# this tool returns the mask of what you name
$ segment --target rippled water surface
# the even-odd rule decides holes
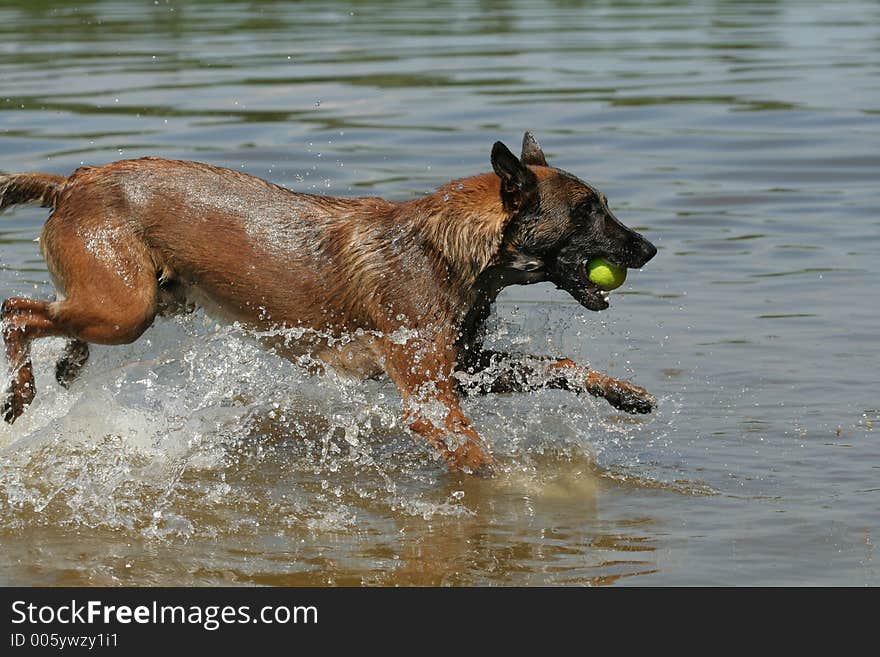
[[[19,2],[0,4],[0,170],[68,173],[78,166],[146,155],[193,159],[244,170],[298,190],[404,199],[425,193],[448,179],[487,170],[489,151],[496,138],[515,146],[526,128],[538,135],[551,162],[589,180],[606,192],[617,215],[659,245],[659,255],[613,296],[610,311],[590,314],[550,285],[511,288],[501,294],[490,341],[507,349],[569,356],[648,387],[660,400],[659,412],[646,418],[620,415],[603,402],[555,391],[471,399],[464,406],[503,464],[498,478],[486,481],[450,474],[400,425],[400,400],[392,386],[311,376],[259,348],[247,335],[201,314],[157,322],[139,342],[125,347],[97,347],[81,379],[67,392],[51,376],[62,342],[48,339],[35,347],[38,399],[14,427],[0,426],[0,584],[879,584],[874,545],[880,533],[880,399],[878,395],[880,108],[880,7],[874,2],[332,2]],[[46,298],[53,294],[35,239],[47,212],[20,206],[0,219],[0,293]]]

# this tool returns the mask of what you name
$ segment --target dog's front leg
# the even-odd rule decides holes
[[[493,475],[494,460],[485,449],[479,436],[470,421],[461,410],[455,383],[451,376],[453,365],[452,351],[441,342],[413,339],[401,345],[389,341],[385,349],[385,369],[398,388],[406,406],[405,418],[411,430],[427,440],[438,452],[452,470],[459,470],[485,477]]]
[[[579,394],[584,392],[606,399],[613,407],[632,413],[650,413],[656,406],[656,400],[647,390],[628,382],[619,380],[577,364],[570,359],[510,354],[487,350],[483,350],[467,361],[461,374],[457,377],[467,392],[487,393],[524,392],[548,388],[569,390]]]

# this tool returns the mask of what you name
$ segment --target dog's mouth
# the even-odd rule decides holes
[[[549,278],[557,287],[566,291],[581,305],[591,311],[599,311],[607,309],[609,305],[610,292],[604,290],[590,280],[587,270],[587,263],[590,258],[585,258],[575,265],[569,265],[557,260],[556,265],[549,272]]]

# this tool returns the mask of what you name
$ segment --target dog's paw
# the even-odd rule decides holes
[[[603,395],[613,407],[626,412],[636,414],[647,414],[655,410],[657,403],[655,398],[644,388],[622,381],[616,381],[606,387]]]
[[[2,404],[0,404],[0,408],[4,421],[12,425],[18,417],[23,413],[25,405],[21,396],[14,385],[10,385],[5,392],[2,399]]]
[[[79,374],[89,357],[89,349],[87,343],[75,340],[68,343],[62,355],[56,363],[55,373],[55,377],[57,381],[63,388],[68,389]]]
[[[24,411],[33,400],[36,392],[34,378],[30,362],[28,362],[17,371],[0,401],[0,412],[7,423],[12,424]]]
[[[461,447],[454,452],[450,453],[448,460],[448,465],[451,470],[461,471],[482,478],[490,478],[494,476],[494,469],[495,463],[494,459],[477,444],[469,440]]]
[[[481,479],[490,479],[494,478],[496,473],[495,470],[494,462],[488,462],[490,463],[485,463],[479,466],[476,470],[472,470],[469,474],[477,477]]]

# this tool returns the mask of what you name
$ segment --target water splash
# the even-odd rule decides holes
[[[64,344],[58,339],[35,343],[34,362],[38,393],[34,403],[13,427],[0,427],[0,533],[35,525],[109,529],[153,540],[202,538],[253,531],[268,525],[279,534],[295,531],[352,531],[364,515],[469,516],[478,513],[461,487],[452,492],[444,482],[464,477],[448,473],[433,451],[401,426],[401,401],[388,383],[354,381],[331,371],[318,377],[269,352],[238,326],[220,326],[199,311],[188,316],[158,322],[139,342],[122,347],[94,348],[90,363],[70,390],[61,389],[52,379],[53,365]],[[580,469],[592,469],[605,452],[621,452],[646,420],[604,416],[604,403],[556,391],[542,391],[525,398],[521,395],[468,398],[464,407],[503,465],[496,484],[503,490],[518,489],[534,496],[548,473],[536,465],[550,459],[549,472],[556,472],[563,463],[581,463]],[[496,341],[505,333],[509,323],[495,323]],[[547,490],[575,490],[557,482]]]

